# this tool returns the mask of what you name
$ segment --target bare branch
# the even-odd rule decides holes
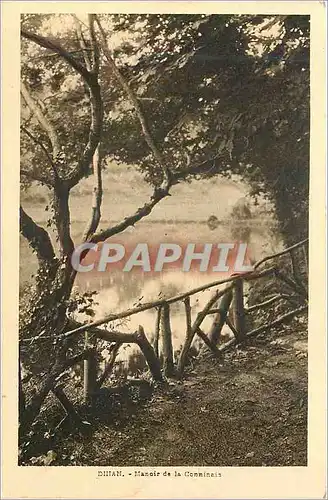
[[[100,33],[102,45],[102,49],[111,70],[130,100],[132,105],[133,105],[140,123],[144,137],[147,143],[163,173],[163,187],[170,188],[170,172],[164,161],[161,153],[153,138],[144,113],[140,104],[139,100],[132,89],[128,82],[120,71],[111,55],[107,42],[107,39],[99,18],[95,15],[95,19],[98,25]]]
[[[123,221],[112,227],[101,231],[93,236],[91,240],[94,243],[102,242],[114,235],[122,232],[129,227],[134,225],[145,217],[149,215],[153,209],[161,200],[169,195],[169,190],[171,186],[186,178],[190,175],[204,172],[204,170],[208,165],[209,159],[203,162],[190,168],[186,171],[179,171],[171,174],[170,184],[163,189],[159,188],[155,188],[153,195],[151,197],[150,201],[146,202],[143,207],[139,208],[135,213],[130,216],[126,217]]]
[[[53,209],[54,217],[62,254],[66,256],[70,255],[73,250],[74,246],[70,233],[70,215],[68,199],[69,197],[69,189],[64,181],[60,180],[57,174],[54,164],[52,162],[55,177],[54,181],[50,181],[49,179],[37,172],[21,169],[21,174],[32,180],[35,180],[43,183],[53,188]],[[28,135],[32,137],[34,141],[39,141],[31,134],[27,131]],[[42,144],[40,140],[40,146]]]
[[[97,382],[97,389],[100,389],[103,384],[109,376],[113,369],[116,357],[120,348],[122,344],[121,342],[116,342],[111,349],[109,361],[106,364],[104,369]]]
[[[299,314],[307,311],[308,307],[307,305],[298,308],[283,315],[282,315],[275,320],[250,331],[246,335],[246,337],[252,337],[264,332],[275,327]],[[218,349],[220,353],[224,352],[233,346],[237,344],[236,338],[233,338],[222,345]]]
[[[142,97],[138,96],[137,98],[139,101],[143,101],[156,102],[161,103],[160,99],[152,97]]]
[[[88,141],[78,165],[78,166],[69,180],[69,187],[71,188],[77,184],[88,172],[91,163],[96,150],[100,142],[103,122],[103,107],[100,89],[97,79],[93,85],[89,86],[91,116],[91,120]]]
[[[93,236],[90,241],[93,243],[101,242],[116,234],[120,233],[129,227],[132,226],[143,218],[149,215],[156,204],[160,201],[165,197],[169,195],[168,190],[156,189],[155,190],[149,202],[146,202],[143,207],[139,208],[135,213],[130,216],[126,217],[123,221],[116,225],[110,228],[101,231]]]
[[[42,150],[45,154],[50,163],[54,168],[54,165],[51,154],[49,152],[42,142],[41,140],[40,140],[30,132],[27,128],[22,125],[21,124],[21,128],[24,133],[38,145],[39,145]]]
[[[306,289],[299,285],[287,276],[282,272],[276,269],[275,273],[275,277],[279,278],[278,279],[286,284],[294,291],[303,298],[307,300],[308,296],[308,293]]]
[[[61,57],[60,54],[56,53],[48,53],[33,57],[29,58],[33,61],[36,61],[44,59],[55,58]],[[72,55],[81,53],[81,49],[77,50],[69,51],[67,52]],[[89,49],[86,50],[89,51]]]
[[[134,308],[115,314],[110,314],[92,323],[87,324],[63,334],[60,338],[64,339],[69,337],[78,333],[82,333],[92,328],[97,327],[105,323],[111,322],[120,319],[126,318],[152,308],[163,306],[165,303],[169,304],[183,300],[187,297],[217,286],[233,282],[240,278],[240,275],[235,275],[225,279],[216,281],[215,281],[206,285],[201,286],[167,299],[161,299],[153,302],[141,304]],[[243,278],[248,281],[254,280],[274,273],[275,268],[271,267],[260,272],[250,272],[244,275]],[[230,287],[226,287],[225,289],[219,292],[220,296],[230,291]]]
[[[231,285],[220,291],[216,290],[215,292],[207,303],[202,311],[198,313],[194,322],[192,326],[187,335],[179,357],[177,370],[180,376],[184,369],[188,354],[190,348],[194,337],[197,332],[208,346],[209,346],[206,340],[202,337],[202,333],[198,331],[203,321],[207,315],[209,311],[218,300],[219,298],[227,293],[227,291],[231,289]]]
[[[94,184],[92,200],[92,211],[90,220],[87,225],[83,237],[83,242],[88,241],[91,236],[93,236],[98,227],[101,217],[101,207],[103,190],[102,188],[101,161],[99,151],[99,147],[97,147],[93,159],[93,168]]]
[[[92,211],[90,220],[88,223],[84,232],[83,242],[87,241],[94,233],[96,231],[100,221],[101,215],[102,189],[101,162],[99,150],[99,143],[93,155],[92,164],[94,179],[94,185],[92,201]],[[97,75],[99,74],[99,48],[96,39],[94,28],[94,21],[95,23],[94,15],[90,14],[88,16],[90,36],[91,49],[88,48],[85,41],[81,27],[81,23],[75,14],[74,16],[78,38],[83,53],[86,66],[89,72],[92,72]]]
[[[40,262],[45,262],[49,263],[54,261],[55,257],[55,253],[48,232],[43,228],[36,224],[32,218],[25,212],[22,206],[20,208],[20,231],[23,236],[28,240],[30,246],[35,250],[37,257]]]
[[[135,342],[134,334],[123,333],[112,330],[108,331],[96,327],[116,320],[126,318],[139,313],[150,309],[177,302],[203,291],[227,283],[231,283],[240,278],[238,275],[201,286],[167,299],[161,299],[153,302],[141,304],[134,308],[115,314],[110,314],[92,323],[76,326],[78,322],[70,322],[75,328],[58,336],[57,340],[63,340],[64,341],[74,335],[88,331],[96,337],[105,340],[112,342]],[[257,273],[251,272],[244,276],[244,280],[254,280],[272,274],[276,268],[269,268]],[[35,341],[40,339],[45,340],[53,339],[52,336],[41,336],[20,340],[22,343]],[[201,312],[197,317],[194,326],[201,323],[205,316],[209,313],[207,309]],[[216,296],[217,299],[231,290],[231,286],[227,286],[226,288],[218,292]],[[211,310],[211,303],[208,309]]]
[[[39,146],[44,153],[48,160],[52,168],[55,175],[56,175],[56,168],[52,156],[40,139],[39,139],[33,134],[25,127],[21,124],[21,130],[34,142]],[[40,180],[42,177],[42,182],[49,185],[49,186],[53,186],[54,182],[42,176],[38,176],[36,173],[36,176],[40,178],[38,179],[34,177],[35,180]],[[21,174],[25,172],[21,170]],[[33,173],[31,173],[31,177],[33,177]],[[26,175],[26,171],[25,174],[23,175]]]
[[[283,294],[278,294],[266,300],[256,304],[247,308],[245,308],[245,313],[247,313],[247,314],[253,311],[267,306],[273,303],[282,298],[285,298]]]
[[[98,81],[98,74],[93,71],[90,71],[57,42],[23,29],[21,31],[22,37],[30,40],[42,47],[50,50],[58,54],[75,70],[81,75],[88,87],[90,96],[91,122],[88,141],[77,167],[73,174],[67,182],[69,189],[78,183],[87,173],[96,149],[99,143],[102,131],[103,109],[100,88]]]
[[[72,253],[74,246],[70,233],[70,215],[68,202],[70,189],[80,181],[87,173],[100,139],[102,128],[103,110],[99,84],[98,83],[98,75],[88,71],[86,67],[77,60],[57,42],[52,41],[42,36],[23,30],[21,32],[22,36],[32,41],[40,46],[53,51],[61,56],[67,63],[81,75],[89,89],[91,113],[91,122],[88,141],[78,165],[70,179],[64,181],[56,180],[54,192],[54,216],[60,243],[62,256],[68,256]],[[53,147],[58,144],[54,140],[54,134],[51,134],[51,140]],[[47,128],[50,133],[49,125],[43,121],[43,128]],[[39,118],[42,118],[39,112]]]
[[[286,254],[297,248],[301,246],[303,246],[308,242],[308,238],[305,239],[291,246],[286,249],[275,254],[270,255],[264,258],[259,261],[254,265],[254,269],[258,268],[261,265],[265,262],[281,256]]]
[[[203,341],[207,347],[211,350],[215,357],[219,358],[217,359],[222,359],[222,356],[217,347],[208,337],[199,326],[196,331],[196,333]]]
[[[36,118],[43,130],[45,131],[49,138],[52,148],[53,159],[55,159],[59,152],[60,151],[57,134],[53,126],[44,114],[40,106],[32,97],[26,85],[21,81],[21,92],[24,99],[27,105]]]
[[[54,128],[42,111],[40,106],[32,97],[29,91],[24,83],[21,83],[21,92],[25,100],[27,105],[31,111],[36,117],[41,127],[47,134],[52,146],[52,159],[50,156],[51,164],[53,169],[54,177],[53,181],[52,181],[37,173],[29,173],[23,170],[21,173],[26,175],[30,178],[41,181],[48,185],[52,186],[54,189],[53,195],[54,199],[54,218],[63,255],[69,255],[73,248],[73,243],[70,236],[69,219],[68,193],[67,189],[63,193],[63,184],[60,180],[55,165],[55,160],[60,150],[57,135]],[[30,137],[34,140],[34,137],[31,133],[27,132]]]
[[[59,152],[59,146],[57,134],[53,126],[43,112],[41,107],[38,103],[32,96],[26,85],[21,81],[21,93],[30,111],[36,118],[41,127],[48,136],[52,149],[52,155],[47,149],[42,142],[29,131],[26,127],[22,126],[21,127],[25,134],[41,147],[47,158],[52,168],[54,179],[48,177],[38,173],[25,171],[21,169],[21,174],[25,175],[28,178],[42,182],[49,186],[53,186],[58,179],[58,175],[55,163],[55,159]]]
[[[74,22],[75,22],[76,32],[79,43],[82,50],[83,55],[86,67],[89,72],[91,71],[91,66],[90,53],[89,55],[90,50],[88,50],[83,34],[80,21],[79,20],[77,16],[78,15],[73,14]]]
[[[100,56],[99,48],[96,37],[94,25],[96,20],[96,16],[93,14],[88,14],[88,22],[90,35],[92,54],[92,71],[96,74],[100,73],[99,72]]]
[[[28,31],[24,29],[21,29],[21,35],[22,37],[32,41],[42,47],[50,50],[58,54],[73,68],[81,75],[88,84],[92,84],[94,80],[92,75],[88,71],[85,66],[72,56],[72,54],[62,47],[57,41],[53,41],[48,38],[42,36]]]
[[[104,329],[96,328],[90,325],[89,332],[94,338],[104,340],[109,342],[130,343],[136,343],[137,341],[136,333],[127,333],[121,332],[114,330],[108,330]],[[20,339],[20,344],[32,344],[38,341],[44,341],[53,340],[53,336],[45,335],[40,335],[33,337]],[[80,327],[85,326],[84,324]]]

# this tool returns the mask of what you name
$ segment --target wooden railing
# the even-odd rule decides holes
[[[227,349],[237,344],[245,344],[248,338],[254,336],[280,324],[307,309],[307,285],[303,275],[297,270],[301,267],[307,271],[307,240],[304,240],[274,255],[267,256],[255,264],[253,271],[243,274],[232,275],[228,278],[215,281],[169,298],[142,304],[121,312],[108,314],[101,319],[84,325],[73,324],[74,328],[57,337],[57,341],[63,341],[85,332],[86,339],[85,350],[75,358],[77,363],[84,359],[84,399],[86,403],[91,401],[93,396],[106,380],[112,371],[120,346],[125,343],[134,343],[138,345],[147,363],[153,379],[159,382],[171,377],[182,378],[194,337],[198,336],[215,357],[220,358]],[[152,345],[149,341],[142,325],[133,333],[124,333],[99,327],[116,320],[130,317],[143,311],[156,309],[156,317]],[[289,293],[279,293],[256,304],[247,307],[245,303],[245,284],[266,277],[274,277],[285,285]],[[186,326],[185,331],[185,339],[178,358],[175,364],[173,350],[170,305],[181,301],[184,305]],[[285,301],[288,305],[295,303],[296,298],[297,306],[275,319],[247,332],[247,319],[250,314],[259,309],[266,308],[279,301]],[[97,355],[96,346],[97,338],[111,343],[110,358],[101,375],[97,379]],[[190,297],[209,289],[214,289],[213,294],[200,312],[192,319]],[[289,256],[291,272],[289,276],[271,262],[283,256]],[[233,338],[224,343],[219,344],[222,328],[226,323],[233,334]],[[73,411],[63,392],[55,389],[54,393],[69,414]],[[214,316],[208,335],[202,329],[203,320],[210,315]],[[32,339],[25,339],[21,342],[41,341],[51,337],[39,336]],[[298,267],[296,252],[302,252],[302,261]],[[270,262],[269,266],[262,266]],[[161,353],[159,348],[161,343]]]

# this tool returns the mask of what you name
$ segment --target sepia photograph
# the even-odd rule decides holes
[[[109,498],[119,497],[119,490],[107,492],[124,479],[167,478],[189,481],[209,481],[217,489],[228,468],[293,469],[309,467],[309,376],[308,352],[309,320],[311,270],[310,221],[314,199],[312,176],[312,98],[316,83],[312,73],[312,15],[257,8],[259,13],[219,12],[155,11],[93,9],[90,2],[82,9],[19,9],[19,62],[19,155],[17,225],[19,264],[16,361],[17,383],[14,389],[17,411],[16,464],[26,481],[35,468],[65,471],[93,469],[93,480],[102,481]],[[173,495],[157,490],[156,498]],[[142,491],[130,495],[141,499]]]
[[[165,465],[258,466],[307,465],[307,251],[308,247],[310,16],[184,15],[29,15],[21,17],[21,141],[20,274],[20,429],[19,460],[21,465]]]

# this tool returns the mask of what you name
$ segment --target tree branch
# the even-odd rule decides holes
[[[33,181],[37,181],[49,186],[50,187],[54,186],[53,185],[53,182],[48,179],[50,178],[47,178],[33,171],[30,171],[23,168],[20,169],[20,174]]]
[[[102,186],[101,165],[101,161],[99,153],[99,147],[97,147],[93,159],[93,168],[94,184],[92,200],[92,211],[90,220],[87,225],[83,237],[83,242],[88,241],[91,236],[93,236],[98,227],[101,217],[101,207],[103,191]]]
[[[301,313],[307,311],[308,307],[307,305],[298,308],[283,315],[282,315],[275,320],[250,331],[246,335],[246,337],[252,337],[264,332],[275,327]],[[236,337],[222,344],[218,349],[220,353],[224,352],[233,346],[237,344]]]
[[[103,384],[109,376],[113,369],[116,357],[120,348],[122,344],[121,342],[117,342],[111,346],[110,358],[109,360],[106,364],[104,369],[102,373],[97,381],[97,389],[99,390],[102,386]]]
[[[187,169],[175,171],[172,175],[172,185],[186,179],[191,175],[210,174],[213,170],[217,168],[215,162],[218,158],[218,153],[216,155],[201,162],[193,165],[190,165]]]
[[[67,183],[69,189],[76,185],[88,172],[92,159],[101,137],[103,116],[103,108],[99,83],[98,82],[98,71],[90,71],[57,42],[53,41],[48,38],[30,32],[22,28],[20,36],[32,41],[42,47],[52,51],[58,54],[76,71],[81,75],[88,87],[90,96],[91,122],[87,144],[78,163],[77,167]],[[96,64],[94,70],[98,70]],[[92,30],[91,37],[94,36]]]
[[[111,70],[114,75],[127,95],[133,106],[139,120],[144,137],[154,157],[161,169],[163,174],[163,182],[162,187],[166,189],[170,188],[170,179],[171,177],[170,172],[164,161],[161,153],[153,138],[148,124],[139,101],[137,97],[128,82],[118,68],[108,48],[107,39],[99,18],[95,14],[95,19],[98,25],[100,33],[103,52]]]
[[[281,256],[286,254],[297,248],[304,245],[309,242],[308,238],[305,239],[279,252],[265,257],[259,261],[254,265],[254,269],[256,269],[265,262]]]
[[[53,208],[54,218],[58,235],[60,245],[61,255],[63,257],[70,257],[74,249],[74,244],[71,237],[70,230],[70,220],[69,197],[69,188],[66,182],[60,182],[55,185],[53,196]]]
[[[95,152],[100,142],[102,132],[103,120],[103,105],[101,96],[100,87],[96,78],[93,84],[89,86],[91,120],[88,141],[78,165],[68,182],[70,188],[76,185],[83,177],[87,175],[91,163],[92,163]]]
[[[75,23],[76,28],[76,32],[79,43],[82,50],[83,55],[86,67],[89,72],[91,71],[91,64],[89,51],[86,45],[86,44],[82,31],[81,24],[76,14],[73,14],[73,18]]]
[[[58,139],[56,132],[53,126],[44,114],[41,109],[39,105],[32,97],[26,85],[21,81],[21,93],[27,105],[31,111],[35,116],[41,127],[46,133],[48,136],[52,147],[53,161],[60,151]]]
[[[83,242],[86,242],[94,234],[98,227],[101,217],[101,206],[103,190],[102,189],[101,162],[99,149],[99,145],[98,145],[93,156],[92,164],[94,180],[94,184],[92,200],[92,210],[90,219],[86,226],[83,236]],[[94,15],[90,14],[88,16],[91,45],[91,52],[87,47],[82,31],[80,22],[76,15],[73,16],[75,21],[77,34],[81,48],[83,53],[86,66],[89,72],[92,71],[98,75],[99,69],[99,51],[94,30]]]
[[[91,242],[96,243],[104,241],[112,236],[120,233],[129,227],[134,225],[145,217],[149,215],[155,206],[164,198],[170,195],[169,190],[172,185],[177,184],[180,180],[184,180],[190,175],[196,175],[200,173],[204,173],[204,170],[208,165],[211,160],[207,160],[191,167],[187,170],[181,171],[177,171],[174,173],[170,173],[170,181],[169,185],[163,188],[155,188],[155,189],[149,201],[145,203],[143,207],[139,208],[135,213],[127,217],[121,222],[110,228],[103,230],[92,237]]]
[[[31,133],[25,126],[21,125],[21,129],[33,142],[39,146],[44,153],[48,160],[50,165],[51,166],[54,173],[56,176],[56,168],[52,156],[45,146],[44,145],[41,140],[40,140]],[[28,177],[30,174],[30,178],[41,181],[50,186],[54,186],[54,182],[45,177],[41,176],[37,174],[33,174],[33,172],[28,172],[21,169],[21,173],[22,173]]]
[[[164,197],[169,196],[169,189],[162,189],[160,188],[155,190],[149,202],[147,202],[133,214],[125,218],[123,221],[112,227],[101,231],[95,234],[90,240],[92,243],[96,243],[104,241],[110,237],[114,235],[122,232],[129,227],[132,226],[143,218],[149,215],[156,204],[164,198]]]
[[[90,222],[85,230],[84,241],[86,241],[90,235],[94,233],[96,230],[100,221],[100,209],[102,198],[101,160],[100,159],[99,147],[100,133],[99,135],[98,143],[92,158],[93,172],[95,179],[95,183],[92,206],[92,214]],[[99,72],[99,49],[95,34],[94,26],[95,18],[93,14],[89,14],[88,19],[90,38],[91,50],[88,50],[81,28],[81,24],[76,16],[75,17],[78,36],[80,45],[83,52],[86,66],[88,72],[93,74],[98,80]],[[102,103],[101,96],[96,94],[89,86],[91,110],[93,118],[93,122],[91,126],[90,132],[97,127],[97,120],[102,119]],[[73,182],[77,182],[78,176],[78,172]],[[82,175],[84,171],[84,168],[80,169]],[[98,109],[100,104],[101,109]]]
[[[33,219],[25,212],[22,206],[20,206],[20,231],[23,236],[28,240],[30,246],[35,250],[38,260],[42,263],[50,263],[54,261],[55,257],[55,253],[48,232],[44,229],[35,223]]]
[[[86,324],[63,334],[57,339],[66,339],[76,334],[85,332],[101,325],[107,323],[120,319],[126,318],[144,311],[154,308],[162,306],[166,303],[171,304],[183,300],[187,297],[217,286],[233,282],[240,279],[240,275],[233,275],[228,278],[220,280],[201,286],[167,299],[161,299],[153,302],[141,304],[136,307],[114,314],[110,314],[92,323]],[[273,274],[275,268],[271,267],[260,272],[252,272],[246,273],[242,276],[245,280],[250,281]],[[225,289],[219,292],[220,296],[225,294],[230,291],[230,287],[226,287]],[[118,341],[121,339],[115,339],[112,341]]]
[[[92,84],[94,80],[93,76],[89,73],[85,66],[72,56],[72,54],[62,47],[57,41],[53,41],[48,38],[42,36],[31,32],[25,29],[21,29],[21,36],[26,39],[30,40],[42,47],[50,50],[58,54],[74,69],[80,74],[89,85],[93,85]]]
[[[74,246],[70,234],[70,219],[69,206],[68,202],[70,189],[80,181],[87,173],[97,147],[99,143],[102,129],[103,109],[102,102],[98,80],[98,67],[95,65],[96,72],[91,72],[68,52],[58,43],[50,40],[42,36],[27,31],[23,29],[21,32],[22,36],[32,41],[40,46],[59,54],[67,63],[81,75],[88,87],[90,96],[91,117],[91,121],[88,141],[77,167],[69,179],[64,181],[56,180],[54,188],[54,216],[61,247],[61,252],[63,257],[68,256],[72,253]],[[47,130],[53,146],[54,150],[58,143],[55,140],[55,135],[49,126],[49,123],[45,122],[41,113],[37,113],[40,124]],[[93,22],[91,18],[90,24],[93,30]],[[28,96],[24,87],[23,89],[24,95]],[[90,36],[94,38],[94,32],[92,31]],[[94,50],[99,50],[95,46]],[[35,109],[36,113],[40,110]]]
[[[99,74],[100,56],[99,47],[97,41],[94,25],[96,20],[96,18],[95,14],[88,14],[88,22],[90,35],[92,54],[92,70],[95,74]]]

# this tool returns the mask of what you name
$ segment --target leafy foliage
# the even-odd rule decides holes
[[[172,15],[105,15],[101,17],[118,65],[136,93],[149,124],[151,132],[171,170],[188,170],[191,166],[205,161],[203,175],[238,173],[253,186],[254,194],[264,193],[274,200],[281,222],[291,214],[294,222],[287,225],[286,238],[295,221],[302,225],[297,213],[301,204],[303,224],[306,224],[309,147],[309,16]],[[73,168],[86,141],[90,122],[88,94],[83,82],[62,59],[24,41],[22,47],[22,74],[56,128],[63,157],[63,172]],[[104,104],[104,127],[101,147],[104,158],[138,165],[150,182],[154,182],[158,174],[133,108],[102,60],[100,79]],[[67,49],[83,60],[73,20],[63,15],[60,40]],[[33,164],[33,170],[45,169],[45,156],[42,150],[34,147],[32,154],[30,139],[22,134],[22,162],[24,166]],[[37,30],[47,30],[51,24],[48,16],[24,16],[23,22]],[[24,123],[32,123],[37,139],[47,142],[46,138],[23,105]],[[299,227],[292,240],[304,234],[304,230]]]
[[[87,21],[72,15],[33,15],[22,15],[22,53],[21,162],[22,188],[34,181],[47,185],[52,195],[48,208],[50,216],[47,226],[54,230],[59,251],[55,251],[49,234],[21,209],[21,231],[36,253],[40,266],[34,290],[24,311],[21,332],[23,343],[20,353],[40,376],[38,392],[31,399],[24,425],[25,430],[39,412],[43,401],[67,361],[67,357],[82,347],[80,343],[58,342],[57,336],[69,328],[69,315],[77,309],[92,317],[93,297],[71,297],[75,276],[70,260],[74,245],[70,233],[69,191],[84,177],[93,174],[95,181],[95,198],[90,221],[83,237],[85,241],[100,242],[134,224],[149,214],[155,205],[167,195],[172,184],[195,176],[206,177],[237,174],[250,184],[254,195],[263,194],[273,201],[286,242],[293,243],[307,233],[309,151],[309,16],[169,15],[89,15]],[[96,233],[101,218],[100,209],[102,195],[101,168],[113,161],[136,165],[155,189],[149,201],[119,224]],[[42,341],[42,349],[32,350],[32,336]]]
[[[144,101],[158,141],[162,142],[170,163],[188,168],[191,159],[199,162],[214,158],[206,164],[203,174],[208,175],[238,173],[252,185],[254,195],[264,193],[275,202],[285,239],[294,240],[306,235],[309,153],[309,16],[278,16],[267,19],[263,16],[152,16],[128,16],[117,21],[117,29],[133,29],[140,24],[139,36],[143,35],[145,49],[135,65],[126,69],[140,95],[149,100]],[[151,158],[142,161],[142,168],[151,172]],[[139,161],[140,155],[134,148],[134,156],[125,161]]]

